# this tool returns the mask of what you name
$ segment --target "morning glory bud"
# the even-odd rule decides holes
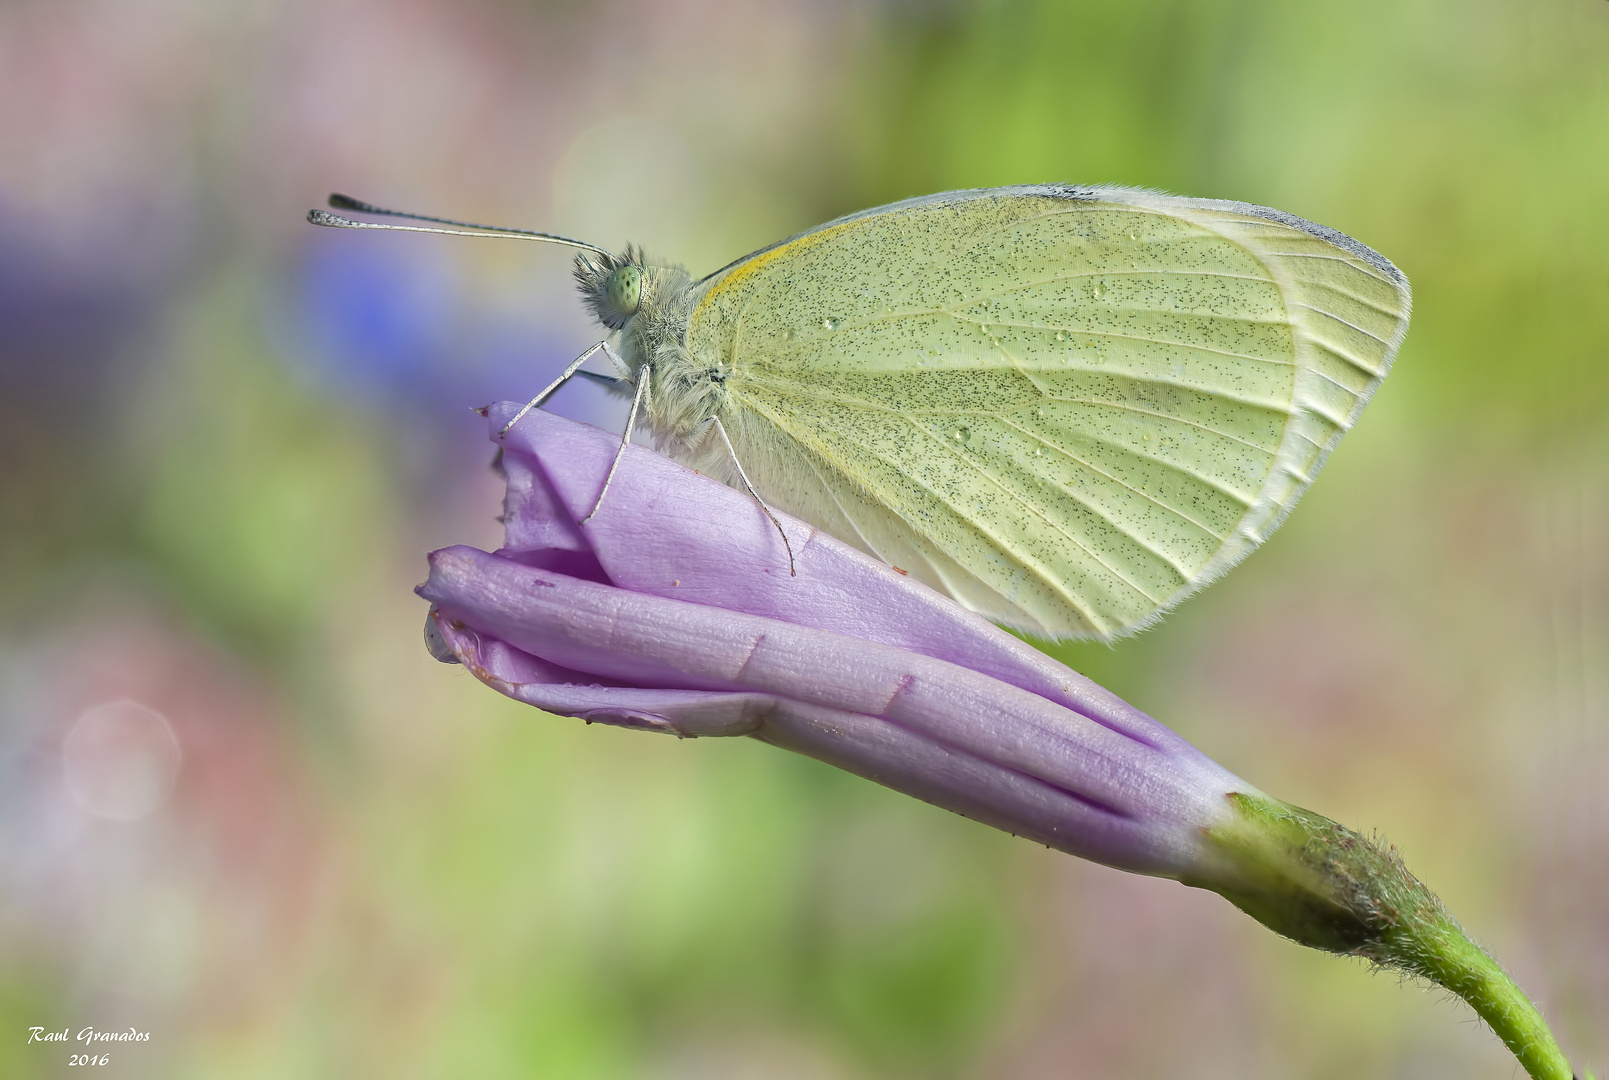
[[[1571,1069],[1533,1005],[1390,850],[1312,812],[1283,803],[1230,773],[1168,728],[1082,676],[933,591],[809,525],[780,514],[796,573],[776,527],[751,497],[640,448],[628,448],[602,506],[588,518],[618,445],[616,436],[536,411],[498,441],[496,434],[519,407],[505,403],[488,410],[506,473],[505,546],[493,554],[459,546],[435,552],[419,594],[431,603],[426,635],[433,656],[458,660],[488,686],[551,713],[687,737],[749,736],[824,761],[925,801],[1080,857],[1217,892],[1265,925],[1305,945],[1366,959],[1443,985],[1473,1005],[1534,1077],[1569,1080]]]

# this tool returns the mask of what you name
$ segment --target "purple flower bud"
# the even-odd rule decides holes
[[[1435,981],[1470,1001],[1535,1077],[1570,1077],[1569,1066],[1531,1003],[1404,866],[1398,855],[1319,815],[1270,798],[1232,775],[1164,726],[1076,673],[920,584],[798,520],[782,516],[797,574],[776,527],[751,497],[645,450],[628,448],[602,506],[588,519],[618,446],[616,436],[535,410],[501,440],[507,481],[505,546],[494,554],[456,546],[432,553],[429,579],[417,592],[432,603],[425,640],[437,659],[461,662],[490,687],[548,712],[688,737],[746,735],[811,756],[955,812],[1085,858],[1217,891],[1267,926],[1307,945],[1358,956]],[[494,434],[518,411],[504,402],[488,411]]]
[[[685,736],[749,735],[820,759],[948,809],[1080,856],[1143,873],[1179,878],[1200,867],[1205,831],[1230,819],[1230,792],[1257,793],[1178,736],[1092,682],[897,571],[796,520],[782,516],[797,562],[795,576],[775,526],[751,497],[645,450],[629,448],[601,508],[583,527],[619,443],[612,435],[544,413],[532,413],[504,439],[506,547],[493,554],[458,546],[433,553],[429,580],[418,591],[434,605],[431,625],[451,655],[501,692],[550,712]],[[512,412],[500,405],[489,419],[495,432]]]

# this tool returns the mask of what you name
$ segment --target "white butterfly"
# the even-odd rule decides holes
[[[860,212],[805,232],[696,280],[681,269],[543,234],[518,233],[584,248],[576,267],[584,299],[619,342],[589,349],[559,382],[599,348],[609,351],[662,450],[893,564],[997,622],[1040,635],[1108,638],[1137,631],[1239,562],[1278,526],[1383,378],[1407,328],[1411,296],[1406,277],[1378,253],[1335,231],[1266,207],[1120,188],[1042,185],[949,192]],[[325,224],[356,224],[315,211]],[[334,205],[378,211],[350,199]]]

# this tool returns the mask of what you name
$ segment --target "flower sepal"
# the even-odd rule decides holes
[[[1518,1058],[1532,1078],[1572,1080],[1572,1068],[1537,1009],[1496,961],[1471,939],[1437,896],[1408,871],[1395,847],[1381,845],[1317,813],[1263,795],[1235,792],[1226,796],[1234,811],[1227,821],[1209,828],[1202,872],[1182,876],[1183,884],[1214,890],[1267,927],[1303,945],[1338,954],[1364,958],[1380,967],[1445,987],[1469,1003]]]

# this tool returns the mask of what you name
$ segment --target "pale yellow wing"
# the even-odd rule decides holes
[[[1277,527],[1382,379],[1407,326],[1410,296],[1406,278],[1381,256],[1339,233],[1267,208],[1112,188],[1022,187],[949,193],[855,214],[745,259],[703,282],[686,341],[694,367],[727,372],[722,416],[750,478],[768,500],[945,591],[993,620],[1040,635],[1108,637],[1137,630],[1243,558]]]

